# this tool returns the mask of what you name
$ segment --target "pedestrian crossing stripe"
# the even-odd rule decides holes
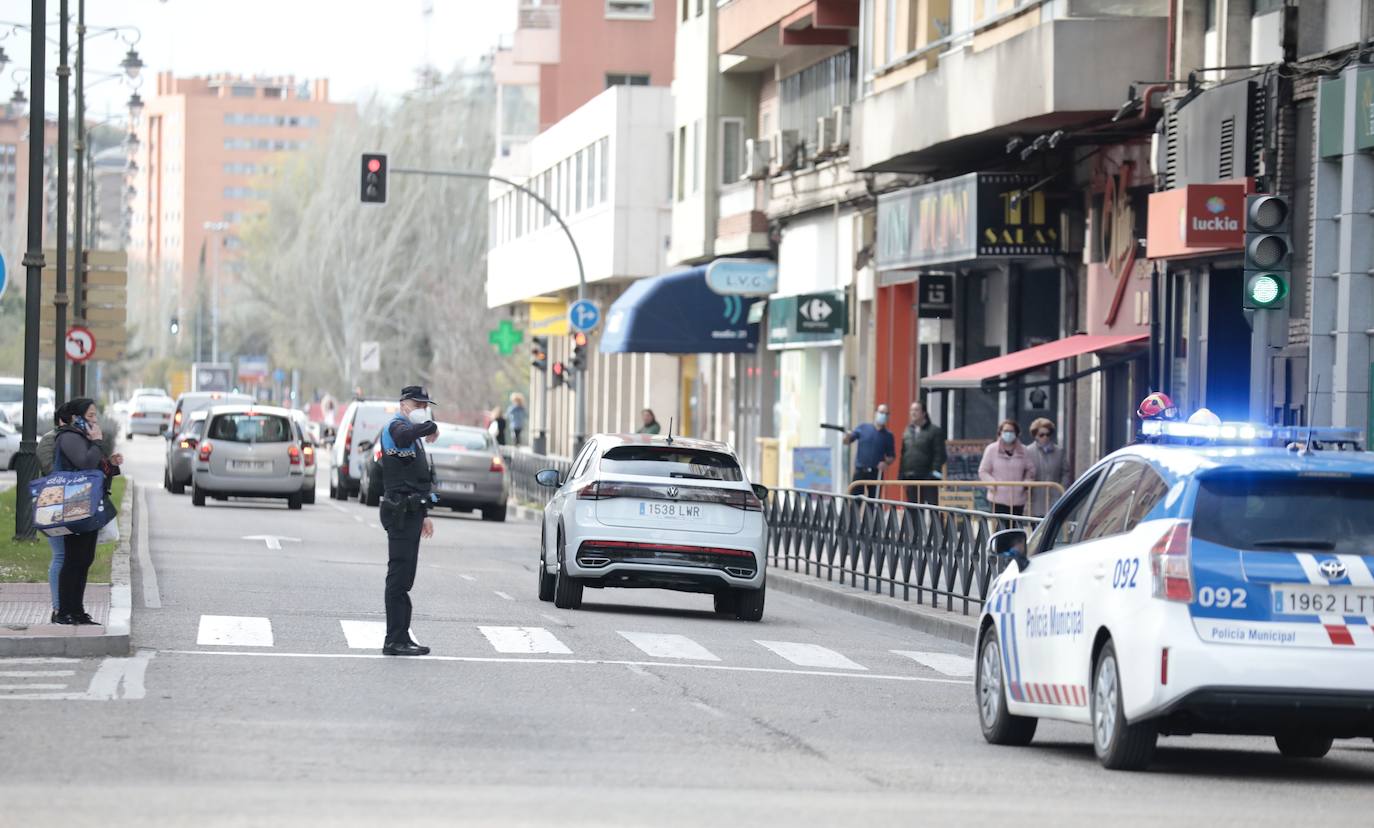
[[[756,642],[788,661],[799,666],[828,669],[853,670],[863,671],[867,669],[837,652],[818,645],[793,642],[771,641],[758,640]]]
[[[197,643],[202,646],[254,646],[269,647],[273,646],[273,634],[270,620],[266,618],[210,615],[201,615]]]
[[[498,652],[507,653],[538,654],[562,654],[569,655],[573,652],[545,628],[532,627],[480,626],[479,630]]]

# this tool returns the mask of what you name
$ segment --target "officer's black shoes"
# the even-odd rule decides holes
[[[411,642],[404,642],[395,644],[385,644],[382,651],[384,655],[395,656],[423,656],[430,654],[430,648],[426,646],[422,646]]]

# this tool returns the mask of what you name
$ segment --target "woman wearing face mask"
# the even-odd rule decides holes
[[[1035,467],[1018,438],[1021,430],[1017,421],[1008,419],[999,424],[999,438],[986,447],[979,469],[979,479],[988,482],[1014,482],[1031,481],[1035,479]],[[1022,486],[989,486],[988,497],[995,513],[1019,515],[1024,514],[1027,498],[1027,489]]]
[[[117,454],[106,460],[101,447],[104,437],[98,422],[95,402],[88,398],[78,398],[68,402],[59,411],[57,417],[62,424],[55,440],[53,469],[57,471],[100,470],[105,474],[104,496],[108,497],[112,478],[120,473],[121,455]],[[89,570],[95,558],[98,531],[63,536],[64,556],[58,579],[58,611],[53,623],[68,625],[99,625],[84,609],[84,594]]]
[[[1058,483],[1066,489],[1070,483],[1068,466],[1064,450],[1057,444],[1055,423],[1048,418],[1040,417],[1032,422],[1030,432],[1033,442],[1026,446],[1027,453],[1036,471],[1034,480]],[[1044,516],[1058,498],[1058,493],[1050,487],[1032,489],[1029,498],[1029,513],[1035,516]]]

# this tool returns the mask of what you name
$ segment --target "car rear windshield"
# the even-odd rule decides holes
[[[0,403],[10,403],[21,402],[23,398],[23,389],[22,385],[16,384],[0,384]]]
[[[188,396],[182,399],[181,403],[183,414],[188,415],[194,412],[208,409],[215,406],[249,404],[253,402],[252,398],[246,395],[217,393],[213,395],[195,396]]]
[[[137,399],[134,404],[135,410],[144,411],[163,412],[165,413],[173,411],[175,404],[169,397],[159,397],[145,396]]]
[[[474,451],[483,451],[491,448],[488,435],[482,432],[461,430],[441,430],[433,446],[439,448],[460,449]]]
[[[603,456],[600,465],[602,471],[617,474],[712,480],[735,482],[743,480],[742,472],[735,458],[719,452],[661,446],[620,446],[609,449]]]
[[[242,413],[244,414],[224,414],[216,416],[210,428],[209,439],[228,442],[251,443],[274,443],[291,442],[294,438],[293,430],[288,419],[279,415],[257,414]]]
[[[1227,475],[1202,478],[1193,516],[1192,536],[1237,549],[1311,550],[1344,553],[1368,553],[1374,550],[1374,479],[1366,477],[1329,477]]]

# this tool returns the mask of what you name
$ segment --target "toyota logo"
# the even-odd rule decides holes
[[[1341,561],[1334,559],[1323,560],[1319,565],[1319,570],[1324,577],[1329,580],[1336,580],[1345,577],[1347,573],[1347,566]]]
[[[678,487],[673,486],[667,488],[666,493],[669,498],[676,499],[679,497],[680,492]],[[1342,574],[1344,571],[1344,567],[1342,567]]]

